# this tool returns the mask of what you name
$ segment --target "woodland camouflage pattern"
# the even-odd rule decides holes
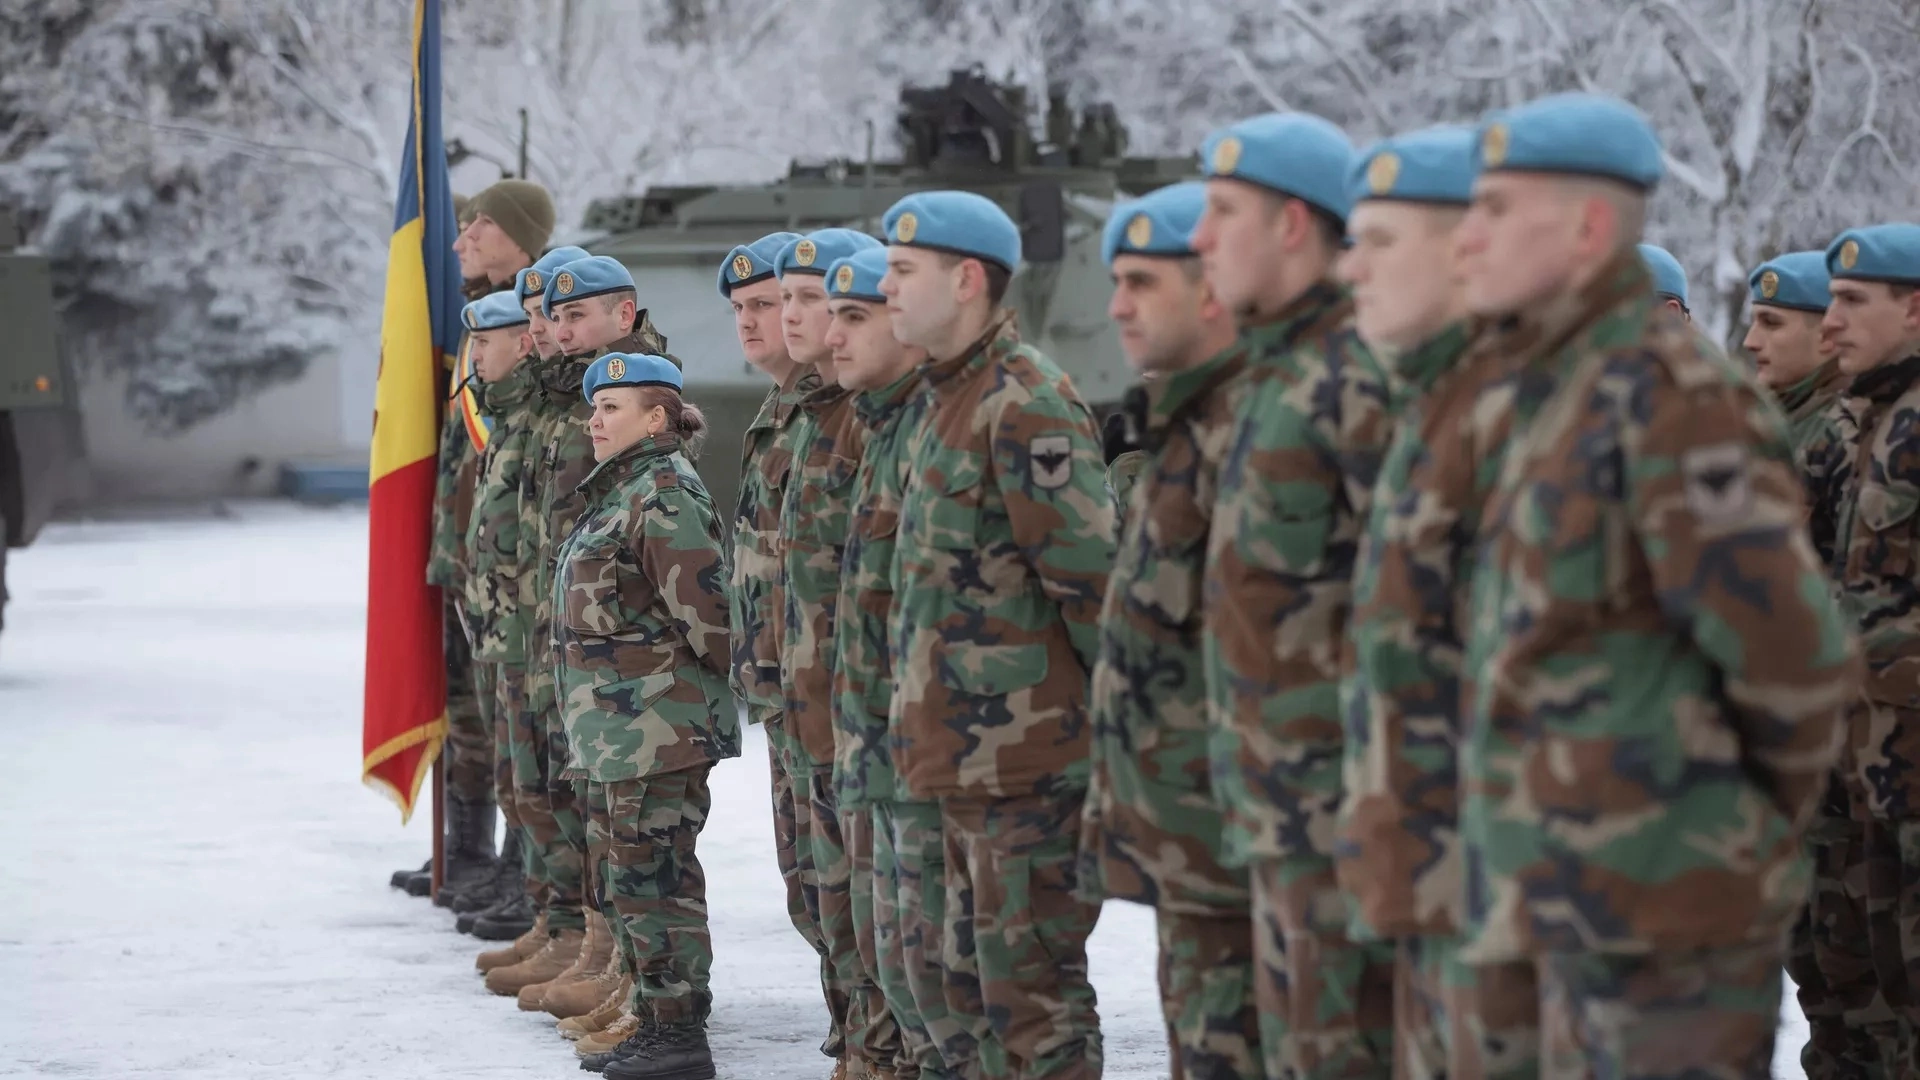
[[[787,732],[797,739],[813,767],[831,767],[835,760],[833,669],[838,600],[842,579],[842,555],[851,532],[854,481],[868,438],[858,413],[856,394],[834,384],[825,384],[802,398],[800,414],[784,443],[793,447],[798,464],[783,494],[779,513],[780,587],[779,662]]]
[[[468,564],[464,544],[478,458],[454,395],[460,389],[452,384],[451,375],[469,343],[468,335],[463,331],[454,354],[442,359],[447,373],[446,400],[442,400],[432,538],[427,571],[427,582],[451,590],[457,597]],[[461,292],[466,301],[481,299],[494,289],[485,277],[464,281]]]
[[[474,387],[483,411],[494,419],[494,430],[479,459],[477,483],[465,543],[469,561],[464,588],[464,613],[477,662],[526,664],[527,613],[521,606],[521,579],[532,570],[539,554],[522,536],[520,497],[529,454],[539,450],[528,445],[537,385],[529,360],[523,360],[501,381]]]
[[[1695,953],[1625,956],[1590,953],[1548,953],[1539,959],[1542,1000],[1555,1004],[1547,1013],[1539,1077],[1670,1077],[1703,1080],[1748,1080],[1771,1075],[1781,993],[1780,941],[1767,939]]]
[[[554,640],[558,694],[574,765],[600,784],[633,780],[705,766],[740,754],[738,720],[728,688],[727,563],[719,522],[708,493],[682,451],[677,434],[645,439],[600,464],[582,485],[590,505],[557,555]]]
[[[1207,915],[1247,912],[1249,899],[1246,874],[1221,865],[1222,813],[1214,798],[1209,769],[1207,704],[1201,653],[1201,589],[1207,538],[1217,493],[1218,473],[1231,433],[1236,381],[1246,366],[1245,349],[1238,344],[1190,370],[1168,373],[1145,384],[1146,394],[1128,397],[1146,448],[1100,620],[1100,656],[1093,672],[1091,714],[1094,729],[1089,807],[1082,839],[1083,882],[1090,899],[1119,898],[1174,912]]]
[[[1806,448],[1817,440],[1827,436],[1834,424],[1833,407],[1848,382],[1834,362],[1829,361],[1798,382],[1780,392],[1776,400],[1787,416],[1789,441],[1799,462],[1804,466]]]
[[[820,385],[819,376],[809,367],[797,368],[789,382],[769,393],[745,435],[740,495],[734,518],[734,576],[731,583],[732,673],[735,689],[748,704],[750,721],[759,722],[784,707],[777,639],[779,616],[775,593],[780,564],[779,521],[782,499],[795,455],[784,436],[800,414],[800,401]]]
[[[1097,653],[1097,617],[1113,555],[1114,517],[1093,417],[1057,365],[1021,341],[1010,313],[960,358],[926,365],[930,410],[909,449],[912,483],[903,502],[895,567],[898,608],[893,748],[902,787],[911,797],[996,797],[1085,790],[1089,730],[1085,713],[1088,675]]]
[[[1907,1059],[1904,1013],[1895,1010],[1882,983],[1883,957],[1905,956],[1900,930],[1902,886],[1899,830],[1910,826],[1881,821],[1858,821],[1824,809],[1808,830],[1807,842],[1813,861],[1814,885],[1792,935],[1786,967],[1798,989],[1798,1000],[1808,1023],[1809,1037],[1799,1060],[1809,1080],[1892,1080]],[[1900,988],[1907,975],[1903,972],[1887,983]]]
[[[1804,502],[1778,415],[1748,378],[1701,352],[1689,324],[1657,303],[1638,259],[1628,254],[1584,288],[1532,313],[1541,344],[1520,377],[1513,437],[1484,519],[1467,626],[1468,734],[1462,760],[1462,838],[1467,866],[1468,961],[1483,962],[1535,955],[1674,954],[1768,943],[1777,973],[1780,943],[1810,884],[1799,841],[1840,746],[1840,709],[1859,691],[1858,653],[1802,528]]]
[[[900,796],[888,743],[888,710],[895,680],[888,638],[894,601],[892,570],[908,466],[907,449],[924,411],[922,376],[916,369],[888,386],[860,394],[856,406],[869,435],[855,478],[852,525],[843,555],[838,606],[840,625],[834,640],[835,792],[843,808],[866,805]]]
[[[1352,934],[1361,939],[1456,932],[1464,886],[1457,836],[1459,703],[1463,638],[1456,615],[1463,607],[1480,507],[1495,478],[1511,407],[1511,381],[1501,378],[1512,344],[1505,336],[1463,361],[1471,330],[1457,323],[1428,343],[1391,359],[1403,403],[1377,479],[1354,578],[1350,669],[1341,689],[1345,729],[1345,793],[1336,845],[1338,879],[1355,902]]]

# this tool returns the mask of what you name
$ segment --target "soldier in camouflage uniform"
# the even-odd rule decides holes
[[[632,1007],[652,1036],[604,1069],[612,1080],[685,1079],[715,1075],[705,1033],[712,954],[703,875],[694,846],[712,805],[707,776],[715,762],[740,755],[739,721],[729,688],[727,568],[721,521],[688,456],[689,443],[704,433],[704,418],[681,398],[678,365],[659,355],[604,352],[584,376],[583,397],[592,403],[591,435],[596,467],[580,487],[588,503],[557,555],[553,594],[556,681],[573,765],[586,776],[598,893],[635,979]]]
[[[1757,378],[1787,415],[1790,440],[1798,457],[1804,461],[1804,451],[1829,422],[1828,414],[1846,381],[1834,361],[1830,344],[1822,337],[1820,325],[1830,300],[1824,251],[1805,251],[1785,254],[1755,267],[1748,279],[1753,319],[1742,344],[1754,357]]]
[[[1475,169],[1470,129],[1447,126],[1391,138],[1360,153],[1350,180],[1352,246],[1339,263],[1339,276],[1353,288],[1356,330],[1395,375],[1393,434],[1380,468],[1354,577],[1349,659],[1341,702],[1346,730],[1345,789],[1336,845],[1338,879],[1354,900],[1353,939],[1399,942],[1394,1028],[1401,1076],[1411,1080],[1451,1077],[1528,1078],[1539,1076],[1537,993],[1531,962],[1476,967],[1459,961],[1455,946],[1465,886],[1457,838],[1462,631],[1455,614],[1466,602],[1472,535],[1499,462],[1511,409],[1510,357],[1524,337],[1523,327],[1506,328],[1489,347],[1474,350],[1451,245],[1470,197]]]
[[[1232,314],[1210,291],[1187,239],[1204,206],[1203,184],[1174,185],[1115,208],[1104,230],[1103,253],[1115,285],[1109,308],[1130,364],[1148,378],[1127,392],[1124,406],[1144,448],[1132,508],[1123,515],[1119,546],[1100,619],[1099,654],[1091,685],[1092,769],[1081,837],[1081,887],[1090,900],[1121,899],[1153,907],[1158,931],[1160,992],[1174,1075],[1200,1080],[1263,1078],[1252,965],[1253,939],[1247,873],[1224,865],[1220,850],[1223,820],[1208,773],[1206,699],[1200,648],[1200,580],[1217,479],[1245,358]]]
[[[779,567],[779,511],[794,457],[790,433],[799,420],[801,400],[821,385],[817,372],[790,359],[781,322],[781,292],[773,267],[779,253],[799,235],[780,231],[733,249],[719,267],[718,288],[731,307],[745,359],[774,382],[744,438],[740,493],[733,521],[733,580],[730,594],[734,691],[746,702],[749,723],[761,725],[768,743],[776,859],[784,883],[790,921],[820,959],[821,983],[829,1014],[829,1033],[819,1049],[837,1062],[845,1054],[846,995],[840,991],[818,921],[817,886],[810,853],[799,842],[801,807],[791,769],[794,751],[785,720],[778,650],[775,588]]]
[[[1820,328],[1835,350],[1839,376],[1852,380],[1833,415],[1806,447],[1810,483],[1815,493],[1814,534],[1831,545],[1829,566],[1847,613],[1861,632],[1867,668],[1866,691],[1850,710],[1847,743],[1836,786],[1815,835],[1815,882],[1792,965],[1811,1031],[1802,1061],[1810,1078],[1911,1075],[1920,1061],[1920,1016],[1911,989],[1920,983],[1920,949],[1913,936],[1920,910],[1920,800],[1911,777],[1920,755],[1920,718],[1915,691],[1920,658],[1920,622],[1913,594],[1920,474],[1910,451],[1920,404],[1920,225],[1893,224],[1846,231],[1823,254],[1831,301]]]
[[[1102,1058],[1094,991],[1087,979],[1085,943],[1099,910],[1077,896],[1076,843],[1088,775],[1087,685],[1097,648],[1097,615],[1113,553],[1114,517],[1092,414],[1054,363],[1021,341],[1013,316],[999,306],[1021,254],[1019,229],[994,203],[976,194],[946,191],[911,194],[885,213],[889,271],[882,283],[897,338],[927,350],[927,412],[912,438],[895,555],[895,677],[889,740],[900,787],[909,798],[939,800],[946,864],[945,1007],[973,1041],[952,1040],[940,1048],[947,1066],[962,1077],[1097,1077]]]
[[[849,901],[862,963],[876,978],[899,1029],[899,1047],[889,1072],[897,1079],[953,1080],[941,1049],[957,1038],[965,1048],[960,1060],[978,1060],[967,1030],[953,1023],[945,1007],[941,950],[944,900],[938,802],[904,798],[890,755],[888,710],[894,680],[889,638],[894,606],[891,572],[907,474],[906,447],[924,408],[923,350],[900,343],[893,335],[879,283],[886,273],[886,251],[877,247],[834,261],[827,275],[831,320],[826,338],[836,381],[852,393],[868,439],[855,473],[850,530],[843,555],[837,608],[840,624],[834,636],[834,785],[837,804],[851,833],[856,817],[867,817],[873,853],[863,868],[856,849]],[[900,854],[900,837],[919,849]]]
[[[1858,653],[1802,528],[1803,500],[1780,419],[1748,376],[1704,350],[1693,327],[1662,304],[1633,245],[1663,163],[1658,137],[1640,114],[1615,99],[1567,93],[1497,114],[1477,130],[1475,200],[1458,233],[1470,311],[1483,319],[1526,321],[1538,340],[1519,358],[1510,440],[1480,522],[1466,623],[1466,703],[1460,834],[1467,874],[1462,957],[1475,964],[1532,960],[1541,989],[1544,1075],[1744,1078],[1768,1076],[1778,1018],[1784,938],[1809,884],[1800,840],[1839,747],[1841,709],[1859,690]]]
[[[850,229],[823,229],[788,243],[774,260],[782,296],[784,333],[790,359],[817,372],[822,384],[803,398],[789,438],[796,459],[780,504],[777,633],[790,771],[797,801],[806,800],[798,841],[810,854],[815,886],[810,895],[834,980],[831,991],[846,998],[844,1076],[863,1080],[878,1070],[891,1072],[900,1052],[900,1035],[873,973],[862,960],[853,915],[851,889],[856,861],[870,883],[872,850],[871,818],[863,813],[842,820],[834,790],[833,651],[842,554],[850,532],[854,473],[864,453],[867,432],[858,415],[856,396],[834,378],[826,336],[831,318],[825,272],[836,259],[882,246],[871,237]]]
[[[1192,240],[1216,294],[1239,318],[1249,372],[1233,413],[1206,552],[1203,590],[1205,663],[1214,794],[1224,813],[1223,860],[1249,871],[1262,1049],[1267,1075],[1311,1078],[1388,1077],[1392,1062],[1393,945],[1350,941],[1333,865],[1333,826],[1342,791],[1338,684],[1354,553],[1388,431],[1386,377],[1352,330],[1351,302],[1330,276],[1344,231],[1351,146],[1340,130],[1318,117],[1292,113],[1258,116],[1210,135],[1203,152],[1209,204]]]

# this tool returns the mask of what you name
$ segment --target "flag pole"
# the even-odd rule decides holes
[[[432,835],[431,860],[431,895],[437,897],[445,882],[445,866],[444,755],[435,755],[431,773],[431,821]]]

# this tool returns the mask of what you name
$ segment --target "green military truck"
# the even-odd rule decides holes
[[[22,238],[14,215],[0,206],[0,426],[0,627],[4,626],[7,550],[30,544],[60,498],[70,458],[66,409],[71,391],[55,346],[55,321],[49,268],[46,259],[18,251]]]

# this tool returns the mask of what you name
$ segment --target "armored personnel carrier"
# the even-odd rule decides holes
[[[1111,283],[1099,253],[1101,230],[1113,203],[1198,175],[1194,159],[1128,157],[1126,132],[1109,105],[1093,104],[1075,113],[1061,88],[1050,88],[1041,132],[1033,130],[1026,90],[995,83],[977,69],[954,71],[945,86],[903,89],[896,122],[899,157],[877,160],[870,127],[866,159],[793,164],[783,181],[755,186],[654,186],[641,195],[596,201],[586,213],[582,243],[595,253],[617,257],[631,269],[641,297],[686,367],[687,395],[707,410],[714,449],[702,457],[701,473],[722,507],[732,506],[738,483],[736,449],[768,386],[741,358],[730,314],[714,289],[718,266],[731,247],[776,230],[808,231],[837,225],[879,234],[880,218],[897,199],[918,190],[965,189],[993,198],[1021,225],[1025,260],[1011,284],[1007,302],[1019,312],[1022,335],[1062,365],[1083,397],[1096,406],[1116,404],[1130,378],[1106,313]]]
[[[17,251],[22,238],[15,218],[7,208],[0,207],[0,340],[0,626],[4,621],[6,550],[30,544],[59,499],[69,459],[64,409],[70,390],[55,346],[55,320],[49,267],[46,259]]]

